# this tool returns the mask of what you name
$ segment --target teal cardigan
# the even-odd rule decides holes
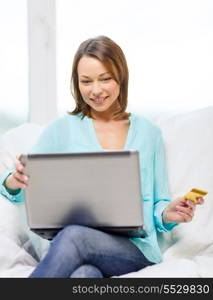
[[[177,223],[172,223],[164,224],[162,218],[162,213],[164,209],[170,201],[170,197],[168,187],[164,148],[161,130],[143,117],[131,113],[130,120],[130,124],[124,150],[139,150],[142,191],[145,224],[148,234],[147,238],[129,238],[150,261],[157,263],[162,262],[162,255],[157,240],[157,231],[170,231]],[[104,151],[97,138],[94,127],[93,120],[86,116],[83,119],[81,114],[77,115],[72,115],[66,114],[51,122],[42,133],[37,142],[29,152],[34,153],[76,152],[89,151]],[[9,170],[1,180],[0,193],[6,197],[11,201],[16,202],[24,201],[24,194],[23,190],[18,190],[16,194],[12,195],[10,191],[4,187],[4,182],[11,170]]]

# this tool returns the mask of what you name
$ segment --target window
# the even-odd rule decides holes
[[[9,129],[25,122],[28,121],[28,51],[27,28],[27,0],[8,0],[6,1],[0,1],[0,34],[1,38],[0,57],[0,80],[1,84],[0,95],[0,135]]]
[[[18,0],[0,0],[0,33],[1,37],[0,58],[0,78],[1,82],[0,97],[0,135],[8,129],[28,121],[44,124],[65,112],[74,108],[74,103],[70,91],[70,77],[73,57],[80,43],[85,39],[99,35],[107,35],[117,42],[123,49],[127,59],[130,73],[129,96],[129,110],[145,108],[166,109],[174,108],[187,109],[194,109],[212,105],[213,93],[212,85],[213,79],[213,3],[209,0],[181,0],[177,1],[163,0],[110,0],[103,2],[99,0]]]

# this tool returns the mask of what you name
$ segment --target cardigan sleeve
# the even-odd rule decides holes
[[[24,198],[24,194],[22,189],[18,189],[14,191],[11,190],[5,186],[5,182],[7,178],[14,170],[14,168],[10,168],[1,178],[0,183],[0,194],[2,195],[12,202],[22,202]]]
[[[156,139],[156,144],[154,158],[154,219],[156,227],[158,231],[163,231],[165,232],[170,231],[179,223],[163,223],[162,213],[171,200],[168,186],[168,182],[166,165],[165,152],[163,140],[161,131],[160,131]]]

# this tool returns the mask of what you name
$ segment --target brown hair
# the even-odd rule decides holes
[[[107,69],[112,75],[114,79],[120,86],[120,91],[117,102],[117,109],[115,110],[114,117],[116,119],[128,119],[129,114],[125,112],[127,107],[128,99],[128,69],[125,57],[123,52],[121,48],[113,41],[109,38],[105,36],[98,36],[98,37],[89,39],[81,43],[75,55],[72,68],[71,83],[71,91],[76,103],[76,108],[69,114],[75,115],[81,113],[85,116],[91,117],[90,106],[84,102],[79,89],[79,85],[78,72],[77,70],[80,59],[84,56],[90,56],[96,58],[101,62],[102,62]]]

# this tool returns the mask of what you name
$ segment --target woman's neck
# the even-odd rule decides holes
[[[106,122],[107,122],[111,121],[115,119],[114,116],[114,110],[111,109],[111,110],[100,112],[93,110],[91,110],[91,117],[95,120]]]

